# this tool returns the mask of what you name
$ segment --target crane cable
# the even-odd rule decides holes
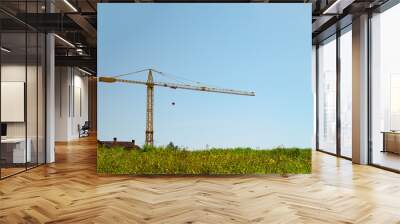
[[[179,76],[168,73],[163,72],[150,68],[146,69],[143,69],[127,73],[116,75],[111,77],[118,78],[120,78],[121,77],[135,74],[150,70],[154,72],[159,74],[168,79],[171,79],[179,83],[184,84],[192,83],[198,85],[208,86],[217,88],[221,88],[220,87],[213,85],[208,84],[197,81],[196,81]],[[183,80],[185,81],[180,81]]]
[[[177,76],[178,75],[174,75],[167,73],[161,72],[156,70],[152,70],[155,72],[159,74],[164,76],[164,77],[172,79],[176,81],[178,81],[178,78],[179,79],[185,80],[185,81],[194,83],[199,84],[201,83],[199,82],[198,82],[191,80],[181,77]],[[168,77],[171,76],[173,77]],[[171,78],[174,77],[176,78]],[[180,82],[181,82],[183,81],[179,81]]]
[[[185,83],[177,79],[175,79],[170,77],[169,78],[167,74],[157,70],[153,69],[149,68],[151,69],[144,69],[131,72],[118,75],[112,77],[119,78],[125,76],[126,76],[139,73],[146,71],[149,71],[150,70],[158,74],[159,74],[168,79],[171,79],[179,83],[184,84],[188,84],[186,83]]]
[[[150,70],[148,69],[141,69],[143,70],[139,70],[131,72],[118,75],[112,76],[113,77],[118,78],[129,75],[136,74],[142,72]]]
[[[168,76],[172,76],[171,75],[161,72],[154,70],[153,71],[159,74],[165,78],[168,79],[174,80],[174,81],[179,83],[182,84],[189,84],[186,82],[184,82],[175,78],[170,77]]]
[[[214,85],[212,85],[189,79],[185,78],[184,77],[171,74],[170,73],[160,72],[156,70],[152,69],[154,72],[159,73],[159,74],[165,76],[163,77],[169,78],[176,81],[184,84],[191,83],[198,85],[213,87],[217,88],[221,88],[221,87]],[[177,80],[180,79],[186,81],[186,83],[182,81]],[[168,77],[168,76],[172,76],[173,77]],[[171,78],[174,77],[176,78]]]

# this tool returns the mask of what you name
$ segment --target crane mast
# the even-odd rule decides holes
[[[148,75],[147,84],[147,100],[146,119],[146,130],[145,134],[146,136],[145,141],[146,145],[151,145],[151,147],[154,143],[153,138],[153,112],[154,100],[153,102],[154,96],[154,85],[152,73],[152,70],[149,70]]]
[[[146,117],[145,145],[154,145],[153,133],[154,135],[153,126],[153,116],[154,100],[153,102],[154,96],[154,87],[157,86],[164,87],[168,87],[174,89],[182,89],[200,91],[220,93],[229,94],[249,96],[255,96],[255,92],[242,91],[238,90],[217,88],[213,87],[201,86],[195,86],[186,84],[182,84],[162,82],[154,82],[153,77],[152,71],[162,74],[162,73],[152,69],[148,69],[148,74],[147,81],[130,80],[115,78],[117,77],[99,77],[98,81],[102,82],[111,83],[117,82],[135,84],[141,84],[147,86],[147,94]]]

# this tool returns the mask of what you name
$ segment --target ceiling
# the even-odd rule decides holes
[[[190,3],[198,2],[255,3],[312,3],[312,28],[313,42],[315,43],[336,32],[337,21],[341,20],[341,26],[346,26],[347,23],[351,23],[351,17],[361,13],[376,8],[388,0],[264,0],[219,0],[215,1],[209,0],[47,0],[47,5],[45,0],[24,1],[18,0],[2,0],[0,3],[0,19],[3,32],[18,32],[18,30],[23,30],[27,27],[42,32],[55,32],[60,38],[56,37],[56,65],[62,65],[81,66],[96,74],[96,66],[97,48],[96,44],[97,36],[97,3],[138,3],[157,2],[161,3],[172,2]]]

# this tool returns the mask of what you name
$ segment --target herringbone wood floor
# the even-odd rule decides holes
[[[318,152],[313,153],[313,175],[293,175],[288,177],[272,176],[200,177],[158,177],[100,176],[96,175],[96,143],[93,137],[81,141],[57,145],[57,163],[40,167],[10,178],[0,181],[0,223],[179,223],[374,223],[400,223],[400,175],[381,170],[373,167],[353,165],[348,161]]]

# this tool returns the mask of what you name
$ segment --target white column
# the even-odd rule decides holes
[[[47,50],[46,55],[47,59],[46,84],[47,89],[46,90],[46,101],[47,105],[46,112],[47,117],[46,118],[46,141],[47,145],[46,152],[46,162],[51,163],[55,161],[55,147],[54,143],[55,123],[55,54],[54,50],[55,46],[54,39],[54,34],[47,34],[46,40]]]
[[[352,159],[354,163],[361,164],[368,164],[368,15],[365,14],[353,19],[352,30],[352,65],[352,93],[353,97],[352,102]]]
[[[54,142],[55,128],[55,45],[54,34],[50,33],[46,35],[46,97],[46,163],[51,163],[55,162],[55,146]],[[54,6],[51,1],[46,1],[46,12],[54,12]]]

